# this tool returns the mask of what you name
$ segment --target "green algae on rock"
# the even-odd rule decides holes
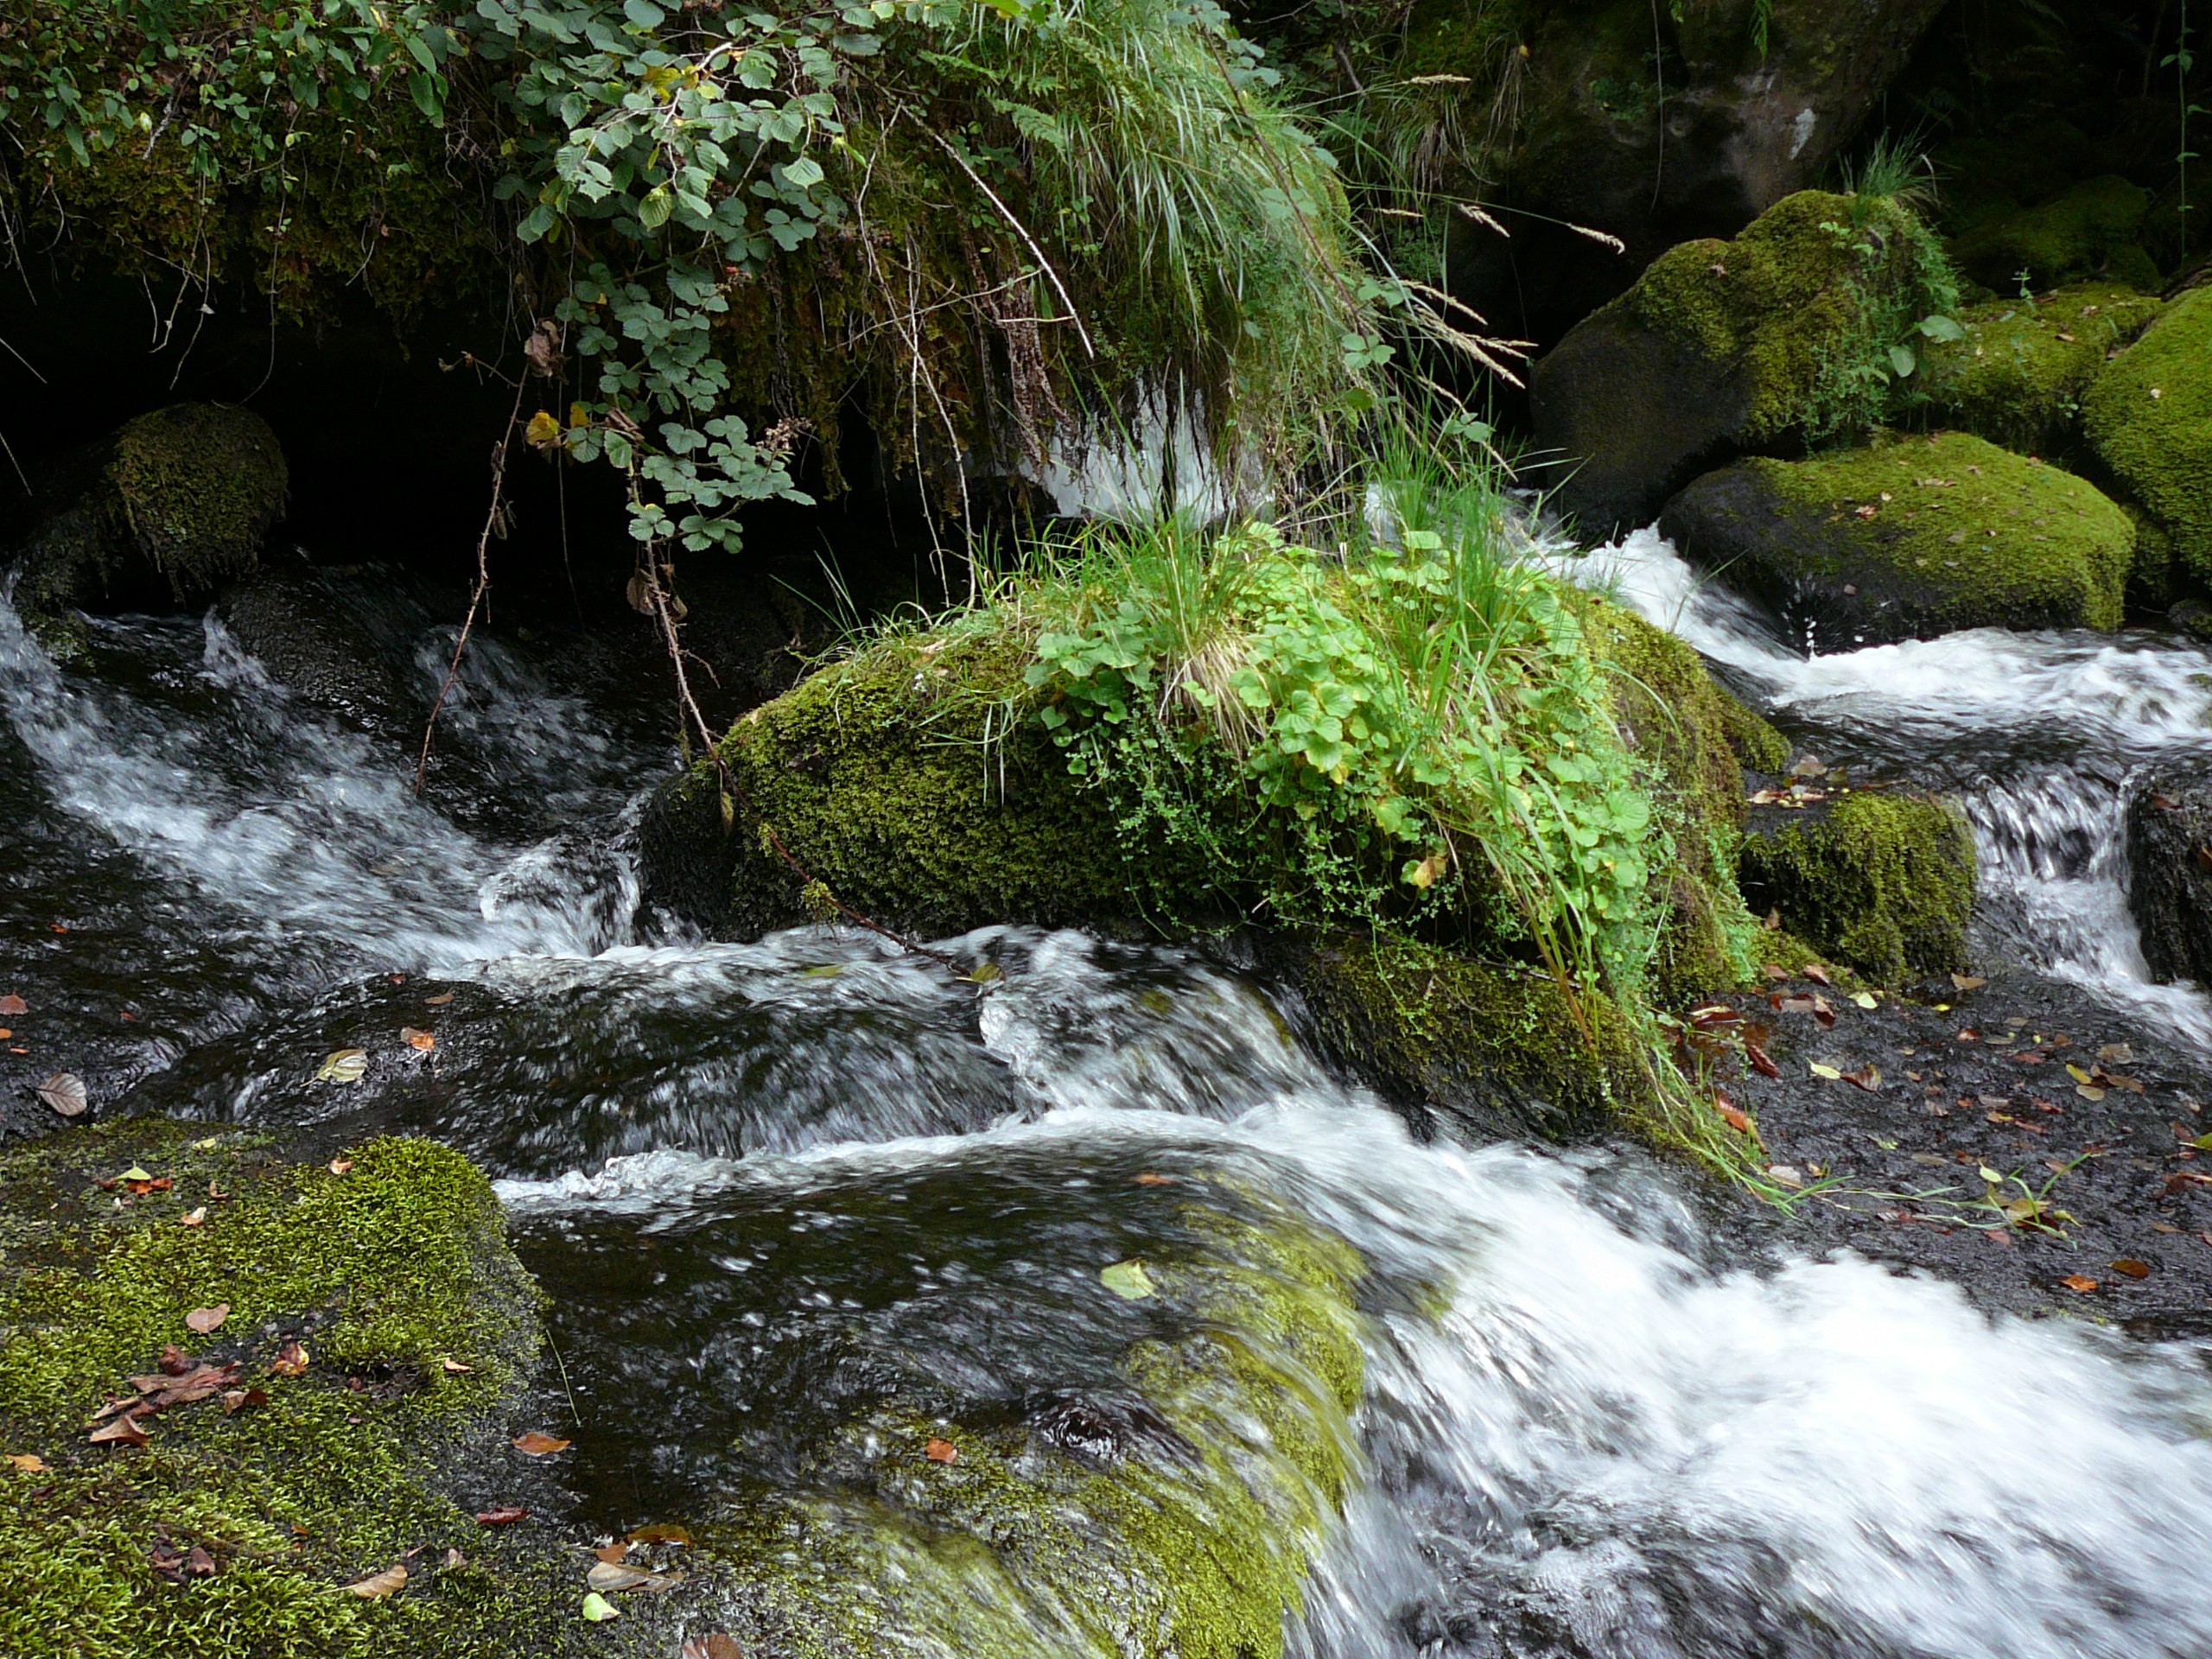
[[[1657,257],[1628,292],[1580,324],[1532,371],[1531,396],[1537,446],[1574,470],[1560,485],[1560,500],[1592,534],[1642,522],[1704,461],[1738,451],[1799,444],[1875,418],[1892,372],[1888,353],[1924,319],[1955,300],[1939,247],[1910,210],[1894,201],[1807,191],[1783,199],[1730,242],[1707,238],[1681,244]]]
[[[506,1246],[499,1207],[485,1177],[458,1154],[420,1141],[375,1140],[332,1163],[294,1165],[266,1135],[157,1120],[105,1123],[0,1154],[0,1451],[41,1459],[43,1471],[9,1473],[0,1518],[0,1648],[27,1659],[143,1659],[151,1652],[198,1659],[510,1655],[514,1628],[566,1624],[574,1575],[521,1537],[486,1538],[452,1493],[455,1462],[505,1442],[493,1419],[536,1359],[537,1293]],[[133,1376],[156,1373],[170,1343],[209,1363],[240,1364],[235,1410],[213,1396],[181,1401],[142,1421],[144,1446],[89,1443],[86,1430],[106,1401],[136,1397]],[[411,1562],[405,1593],[372,1600],[344,1587],[363,1576]],[[283,1342],[304,1346],[304,1375],[272,1372]],[[205,1333],[186,1324],[192,1310],[227,1306],[226,1317]],[[451,1546],[467,1546],[467,1565],[438,1567]],[[551,1634],[533,1650],[563,1650]]]
[[[1853,791],[1806,808],[1754,807],[1739,859],[1743,892],[1752,907],[1778,911],[1784,929],[1879,984],[1899,985],[1915,977],[1968,968],[1967,930],[1975,890],[1976,863],[1971,832],[1960,809],[1949,802],[1927,796]]]
[[[68,607],[168,608],[207,597],[221,583],[253,569],[264,538],[284,512],[289,478],[283,451],[264,421],[249,410],[212,404],[177,404],[138,416],[58,476],[50,493],[57,509],[29,538],[15,601],[28,613],[48,615]]]
[[[2152,206],[2152,193],[2122,177],[2108,175],[2082,181],[2034,207],[1986,216],[1953,243],[1955,256],[1962,270],[1989,288],[2002,292],[2013,290],[2023,279],[2033,289],[2046,289],[2085,277],[2101,277],[2133,286],[2157,287],[2160,274],[2137,240]]]
[[[1996,299],[1965,308],[1956,315],[1965,333],[1956,340],[1931,342],[1924,354],[1920,385],[1939,422],[2014,449],[2049,454],[2065,448],[2078,433],[2083,397],[2114,350],[2129,345],[2159,312],[2161,302],[2152,296],[2113,284],[2084,283],[2026,299]]]
[[[2084,400],[2085,429],[2098,458],[2124,491],[2156,521],[2174,558],[2201,581],[2212,581],[2212,286],[2188,292],[2177,300],[2095,378]]]
[[[2118,628],[2136,532],[2123,511],[2085,480],[1963,434],[1894,439],[1796,462],[1753,457],[1702,477],[1669,504],[1660,526],[1688,556],[1765,600],[1795,622],[1812,625],[1822,647],[1892,642],[1979,626]]]

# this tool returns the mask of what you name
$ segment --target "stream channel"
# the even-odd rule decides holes
[[[700,941],[638,913],[633,828],[645,791],[671,766],[661,690],[552,639],[497,629],[476,644],[425,795],[413,793],[412,726],[287,690],[211,617],[93,620],[88,654],[60,668],[0,606],[0,906],[10,984],[41,1011],[37,1051],[0,1076],[12,1096],[53,1065],[82,1071],[99,1111],[427,1133],[463,1148],[497,1177],[524,1259],[545,1286],[577,1451],[566,1471],[580,1540],[816,1478],[797,1453],[820,1421],[899,1390],[961,1421],[1024,1416],[1059,1443],[1118,1456],[1154,1430],[1116,1368],[1133,1340],[1173,1334],[1173,1298],[1113,1295],[1101,1268],[1158,1254],[1235,1249],[1211,1210],[1296,1214],[1357,1250],[1363,1395],[1348,1422],[1309,1402],[1313,1432],[1344,1435],[1355,1478],[1287,1641],[1311,1659],[2202,1659],[2212,1651],[2212,1386],[2202,1346],[1986,1313],[1939,1279],[1743,1240],[1681,1179],[1631,1149],[1418,1144],[1396,1115],[1309,1057],[1270,991],[1204,953],[995,928],[944,947],[998,973],[969,983],[864,935],[808,930],[743,945]],[[1682,635],[1828,762],[1955,790],[1967,803],[1984,861],[1979,950],[2080,987],[2124,1017],[2212,1057],[2212,1003],[2148,980],[2125,904],[2120,811],[2128,775],[2154,757],[2212,751],[2212,658],[2169,637],[1984,634],[1808,658],[1646,531],[1570,565]],[[387,679],[427,702],[453,637],[402,576],[333,578]],[[960,1655],[973,1619],[1040,1654],[1080,1652],[1048,1595],[979,1572],[969,1599],[899,1650]],[[386,1039],[354,1090],[314,1081],[326,1052],[406,1022],[435,1026],[435,1056],[395,1059]]]

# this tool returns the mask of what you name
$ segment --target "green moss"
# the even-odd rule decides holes
[[[1955,240],[1953,251],[1961,267],[1977,280],[2000,292],[2016,289],[2023,271],[2031,287],[2046,289],[2072,280],[2101,276],[2132,285],[2156,286],[2158,271],[2136,242],[2152,204],[2151,193],[2120,176],[2109,175],[2083,181],[2035,207],[1989,216]]]
[[[1755,909],[1777,909],[1785,929],[1881,984],[1899,984],[1914,976],[1967,969],[1967,929],[1976,885],[1973,838],[1962,814],[1954,804],[1932,798],[1856,791],[1822,806],[1796,811],[1762,808],[1739,855],[1744,894]]]
[[[1789,742],[1778,729],[1723,688],[1718,688],[1723,699],[1721,713],[1727,738],[1744,769],[1770,773],[1782,772],[1789,763],[1792,749]]]
[[[2212,580],[2212,288],[2199,288],[2175,301],[2135,343],[2108,365],[2090,387],[2084,405],[2086,431],[2098,457],[2127,493],[2158,522],[2175,557],[2202,580]]]
[[[2037,299],[1998,299],[1963,308],[1956,317],[1966,332],[1960,340],[1931,343],[1924,352],[1921,386],[1942,422],[2012,448],[2051,453],[2065,446],[2078,427],[2082,399],[2113,350],[2129,345],[2158,313],[2161,303],[2153,297],[2110,284],[2082,284],[2047,294]]]
[[[811,1468],[809,1491],[749,1493],[734,1522],[699,1530],[702,1549],[725,1579],[753,1645],[804,1659],[855,1659],[893,1649],[993,1658],[1273,1659],[1283,1651],[1286,1619],[1299,1612],[1307,1565],[1350,1481],[1357,1455],[1350,1415],[1361,1399],[1364,1360],[1352,1297],[1364,1265],[1343,1241],[1237,1185],[1181,1207],[1185,1242],[1145,1262],[1164,1332],[1132,1342],[1119,1363],[1125,1433],[1117,1452],[1084,1458],[1033,1437],[1022,1423],[958,1423],[890,1403],[838,1431]],[[928,1456],[933,1440],[953,1453]]]
[[[122,1122],[0,1155],[6,1274],[0,1281],[0,1450],[42,1458],[46,1473],[9,1473],[0,1516],[0,1646],[13,1655],[113,1658],[503,1654],[518,1621],[543,1624],[556,1590],[519,1544],[486,1540],[447,1492],[442,1467],[518,1381],[536,1354],[535,1291],[505,1246],[499,1209],[484,1177],[456,1154],[416,1141],[378,1140],[352,1151],[346,1173],[289,1164],[254,1136],[162,1122]],[[172,1407],[152,1418],[144,1450],[89,1445],[84,1425],[134,1375],[153,1373],[166,1343],[213,1359],[237,1359],[268,1400],[228,1414],[216,1399]],[[385,1602],[360,1599],[340,1587],[421,1548],[408,1592]],[[206,1548],[217,1570],[178,1586],[155,1573],[149,1550]],[[94,1186],[136,1165],[175,1181],[170,1192],[135,1196]],[[303,1341],[314,1366],[296,1380],[271,1375],[269,1363],[286,1337]],[[183,1325],[187,1311],[220,1303],[232,1310],[219,1332],[202,1338]],[[443,1548],[459,1543],[480,1560],[475,1568],[434,1571]],[[205,1205],[203,1223],[184,1225],[186,1211]]]
[[[1700,479],[1671,505],[1662,525],[1701,563],[1729,567],[1733,579],[1782,606],[1811,611],[1826,637],[1876,642],[1979,627],[2119,626],[2135,533],[2127,515],[2092,486],[2065,471],[2011,454],[1969,435],[1944,434],[1927,438],[1896,438],[1798,462],[1753,458]]]
[[[185,602],[255,567],[263,540],[284,512],[289,480],[282,449],[264,421],[248,410],[212,404],[179,404],[137,416],[64,478],[74,499],[40,528],[27,550],[19,601],[38,614],[103,598],[125,601]]]
[[[1388,1093],[1478,1135],[1535,1135],[1557,1139],[1599,1132],[1624,1120],[1634,1122],[1652,1104],[1654,1080],[1630,1022],[1603,994],[1584,993],[1572,1003],[1555,982],[1526,967],[1479,963],[1427,944],[1387,934],[1368,938],[1339,933],[1311,941],[1295,965],[1295,982],[1323,1047],[1351,1061]]]

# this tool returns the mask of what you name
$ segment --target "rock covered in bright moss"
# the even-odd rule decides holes
[[[1918,294],[1929,282],[1933,241],[1908,210],[1893,202],[1806,190],[1781,200],[1731,241],[1707,238],[1681,244],[1657,257],[1628,292],[1582,322],[1535,366],[1530,391],[1536,443],[1561,469],[1558,499],[1591,535],[1643,523],[1700,467],[1737,452],[1798,445],[1842,421],[1866,373],[1885,377],[1888,340],[1879,337],[1876,317],[1899,306],[1916,313],[1936,300]]]
[[[2136,531],[2120,508],[2085,480],[1964,434],[1896,439],[1794,462],[1753,457],[1701,477],[1668,505],[1660,526],[1687,556],[1766,601],[1822,650],[1890,642],[1981,626],[2118,628]]]
[[[1747,945],[1753,928],[1735,887],[1734,852],[1747,808],[1743,772],[1745,764],[1772,772],[1787,763],[1787,746],[1777,731],[1716,683],[1694,650],[1684,642],[1619,607],[1593,601],[1588,626],[1592,646],[1611,671],[1614,702],[1624,740],[1642,763],[1661,825],[1675,845],[1666,868],[1666,910],[1651,967],[1652,992],[1662,1004],[1678,1007],[1743,982],[1756,968]]]
[[[204,599],[221,584],[253,569],[264,538],[284,513],[289,480],[283,451],[265,422],[249,410],[194,403],[160,409],[130,421],[92,452],[63,467],[42,493],[57,507],[31,535],[23,550],[15,602],[27,614],[49,615],[68,607],[162,610]]]
[[[75,1131],[0,1154],[0,1451],[43,1463],[38,1472],[0,1469],[7,1501],[0,1509],[0,1649],[25,1659],[144,1659],[150,1652],[213,1659],[505,1656],[526,1627],[532,1651],[565,1652],[575,1574],[526,1529],[493,1537],[455,1497],[461,1466],[513,1463],[500,1421],[537,1354],[537,1291],[507,1247],[500,1208],[486,1178],[459,1154],[417,1140],[377,1140],[324,1163],[296,1163],[265,1135],[139,1119]],[[168,1344],[212,1364],[238,1364],[237,1410],[216,1396],[176,1402],[144,1419],[145,1446],[91,1444],[86,1429],[107,1401],[137,1396],[131,1378],[157,1376]],[[410,1568],[402,1593],[372,1600],[344,1586],[399,1564]],[[213,1332],[195,1333],[186,1314],[221,1306],[228,1314]],[[288,1341],[301,1344],[304,1375],[272,1370]],[[448,1548],[462,1549],[468,1564],[442,1568]]]
[[[1554,980],[1524,964],[1481,963],[1431,944],[1395,936],[1335,933],[1283,942],[1273,950],[1277,973],[1293,987],[1321,1049],[1370,1082],[1424,1128],[1440,1124],[1473,1141],[1505,1137],[1573,1138],[1638,1122],[1653,1098],[1652,1073],[1629,1020],[1601,993],[1567,994]]]
[[[1777,911],[1783,929],[1879,984],[1899,985],[1915,977],[1968,969],[1967,928],[1977,885],[1973,836],[1961,811],[1951,802],[1921,795],[1852,791],[1807,807],[1755,806],[1738,859],[1745,899],[1755,909]]]
[[[2068,282],[2095,277],[2139,287],[2157,287],[2160,273],[2137,241],[2152,205],[2150,192],[2122,177],[2108,175],[2082,181],[2033,207],[1987,215],[1954,242],[1954,254],[1962,270],[1988,288],[2002,292],[2016,290],[2023,277],[2035,289],[2047,289]]]
[[[1123,922],[1141,928],[1146,892],[1198,899],[1206,883],[1194,875],[1180,893],[1173,866],[1135,867],[1122,854],[1104,796],[1083,786],[1036,715],[1039,696],[1022,677],[1033,655],[1027,639],[992,627],[969,633],[895,638],[823,670],[736,722],[718,749],[724,774],[701,762],[661,791],[650,810],[642,838],[645,901],[718,931],[745,936],[837,915],[832,899],[880,923],[925,936],[950,935],[987,922],[1057,925]]]
[[[2177,562],[2201,581],[2212,581],[2212,287],[2202,287],[2179,297],[2095,378],[2084,400],[2085,430],[2099,460],[2128,496],[2155,520]]]
[[[1962,308],[1955,318],[1965,332],[1959,340],[1930,342],[1923,351],[1920,385],[1940,422],[2014,449],[2048,454],[2063,449],[2078,433],[2082,398],[2113,352],[2131,343],[2161,309],[2157,298],[2112,283],[2084,283],[2026,299],[1996,299]]]

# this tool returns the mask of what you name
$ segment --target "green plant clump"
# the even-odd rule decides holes
[[[2197,289],[2180,297],[2097,378],[2085,398],[2085,429],[2099,459],[2124,488],[2157,522],[2164,544],[2201,580],[2212,580],[2212,289]]]
[[[1758,809],[1739,858],[1743,891],[1751,906],[1778,910],[1786,930],[1879,984],[1899,985],[1916,976],[1967,969],[1967,928],[1975,887],[1976,864],[1971,832],[1959,808],[1938,798],[1859,791],[1804,810]]]
[[[2036,297],[1996,299],[1965,308],[1958,314],[1962,336],[1929,347],[1923,385],[1934,418],[2004,447],[2047,454],[2065,448],[2078,434],[2082,398],[2113,352],[2129,345],[2161,309],[2157,298],[2115,285],[2088,283],[2069,287]]]
[[[536,1357],[536,1290],[506,1247],[499,1207],[485,1178],[457,1154],[417,1141],[378,1140],[344,1154],[338,1170],[292,1165],[253,1135],[161,1122],[119,1122],[0,1155],[0,1451],[45,1467],[0,1467],[1,1649],[29,1659],[67,1653],[85,1659],[287,1659],[297,1656],[504,1655],[515,1622],[550,1623],[569,1602],[569,1576],[531,1558],[527,1546],[487,1539],[447,1492],[443,1462],[488,1427],[487,1409],[511,1393]],[[146,1421],[145,1447],[90,1444],[86,1430],[105,1400],[133,1395],[131,1377],[155,1373],[169,1343],[200,1358],[241,1363],[236,1389],[257,1389],[232,1412],[214,1397],[170,1406]],[[380,1601],[348,1593],[346,1584],[410,1560],[414,1580],[406,1593]],[[303,1344],[309,1369],[296,1377],[270,1370],[286,1339]],[[188,1312],[227,1306],[227,1316],[211,1335],[188,1328]],[[124,1177],[135,1168],[172,1186],[134,1192]],[[436,1571],[448,1546],[465,1545],[471,1566]],[[194,1548],[205,1552],[205,1570],[179,1567]]]

